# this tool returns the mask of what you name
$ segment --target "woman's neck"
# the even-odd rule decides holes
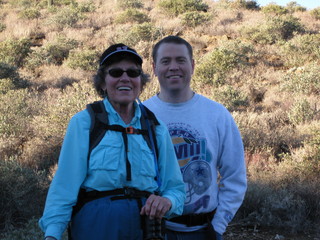
[[[112,104],[117,113],[118,113],[123,121],[127,124],[129,124],[133,118],[134,116],[134,104],[132,103],[130,104],[123,104],[125,105],[118,104],[114,105]]]

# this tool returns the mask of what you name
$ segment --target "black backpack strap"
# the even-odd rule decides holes
[[[141,121],[141,125],[142,129],[146,128],[147,129],[149,134],[145,138],[146,141],[148,145],[153,152],[155,165],[156,174],[155,181],[156,179],[158,185],[158,189],[160,189],[161,183],[161,179],[158,166],[158,160],[159,152],[158,145],[156,137],[156,126],[160,124],[153,112],[143,105],[139,99],[138,98],[140,108],[142,113]]]
[[[95,102],[87,105],[87,109],[90,115],[91,120],[90,133],[89,146],[88,159],[89,159],[91,152],[99,143],[104,136],[107,130],[105,126],[109,124],[108,115],[108,114],[105,109],[105,107],[103,101],[97,101]]]
[[[151,128],[152,136],[155,147],[156,155],[158,159],[159,153],[156,136],[155,132],[156,130],[156,125],[160,125],[160,124],[153,112],[148,109],[144,104],[143,107],[145,110],[146,114],[142,114],[142,116],[140,120],[141,125],[141,129],[147,129],[147,125],[146,121],[150,121],[149,122]],[[148,145],[151,150],[152,148],[152,144],[148,134],[144,135],[143,136]],[[141,105],[140,106],[141,108]]]

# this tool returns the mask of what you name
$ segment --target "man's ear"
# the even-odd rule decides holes
[[[152,62],[153,72],[155,76],[157,76],[156,71],[156,66],[155,62]]]
[[[195,66],[195,62],[193,58],[191,63],[192,65],[192,75],[194,72]]]

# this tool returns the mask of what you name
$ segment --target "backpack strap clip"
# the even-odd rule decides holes
[[[125,128],[125,132],[128,134],[135,134],[136,133],[136,129],[131,126]]]

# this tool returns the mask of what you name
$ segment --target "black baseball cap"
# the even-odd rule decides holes
[[[116,44],[112,45],[104,51],[100,58],[99,63],[100,61],[100,66],[104,64],[110,65],[112,63],[117,61],[117,58],[129,56],[137,63],[142,66],[143,60],[142,58],[134,49],[127,46],[125,44],[119,43],[120,44]]]

